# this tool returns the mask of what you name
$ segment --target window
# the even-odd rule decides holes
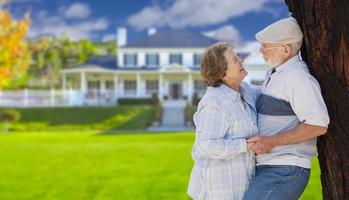
[[[253,85],[257,85],[258,87],[258,85],[262,85],[264,81],[265,80],[251,80],[251,84]]]
[[[182,55],[180,54],[170,54],[170,64],[182,64]]]
[[[153,95],[151,94],[156,93],[158,92],[158,88],[159,84],[158,85],[158,80],[146,80],[146,94],[149,95]]]
[[[89,91],[90,90],[98,90],[100,87],[100,82],[98,81],[88,81],[87,86]]]
[[[114,82],[112,81],[106,81],[106,89],[109,90],[113,90],[114,88]]]
[[[137,91],[136,90],[137,84],[136,86],[136,81],[134,80],[125,80],[124,83],[124,91],[125,95],[136,95]]]
[[[155,67],[159,65],[159,55],[157,54],[147,54],[146,57],[146,65],[148,66]]]
[[[137,66],[137,54],[125,54],[124,57],[124,65],[127,66]]]
[[[201,62],[202,54],[194,54],[194,67],[199,67]]]

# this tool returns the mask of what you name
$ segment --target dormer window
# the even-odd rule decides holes
[[[134,67],[137,66],[137,54],[125,54],[124,58],[125,66],[130,66]]]
[[[157,54],[146,54],[146,65],[151,67],[155,67],[159,66],[159,55]]]
[[[182,62],[182,55],[180,54],[170,54],[170,64],[180,64],[181,66]]]
[[[201,62],[202,54],[194,54],[194,60],[193,58],[194,62],[194,67],[199,67]]]

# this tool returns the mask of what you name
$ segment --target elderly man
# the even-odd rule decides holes
[[[247,140],[253,145],[249,148],[257,154],[256,161],[257,166],[255,177],[244,197],[245,200],[258,199],[285,199],[289,200],[298,199],[303,192],[307,184],[309,177],[312,159],[316,154],[316,137],[326,133],[329,122],[329,118],[326,106],[322,97],[320,87],[317,81],[309,72],[307,65],[303,62],[299,56],[299,51],[301,46],[303,35],[295,19],[291,18],[286,18],[272,24],[256,34],[256,38],[262,45],[260,51],[268,64],[271,68],[261,89],[261,93],[256,103],[258,115],[258,124],[260,135]]]

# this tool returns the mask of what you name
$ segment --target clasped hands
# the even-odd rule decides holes
[[[270,152],[276,145],[272,137],[264,136],[255,136],[253,137],[248,139],[247,142],[247,149],[257,154],[262,154]]]

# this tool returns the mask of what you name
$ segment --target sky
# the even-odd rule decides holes
[[[144,37],[146,37],[148,28],[155,28],[159,31],[174,29],[184,29],[202,33],[210,37],[220,40],[229,40],[246,51],[253,51],[257,53],[258,49],[258,45],[255,40],[254,35],[268,25],[280,19],[290,16],[288,9],[283,0],[82,0],[78,1],[74,0],[12,0],[11,3],[5,6],[17,20],[23,18],[26,12],[30,13],[32,22],[28,36],[30,38],[38,38],[43,35],[49,35],[58,37],[65,36],[69,36],[72,40],[87,39],[95,41],[115,41],[116,37],[116,29],[124,26],[127,30],[127,38],[128,42]]]

